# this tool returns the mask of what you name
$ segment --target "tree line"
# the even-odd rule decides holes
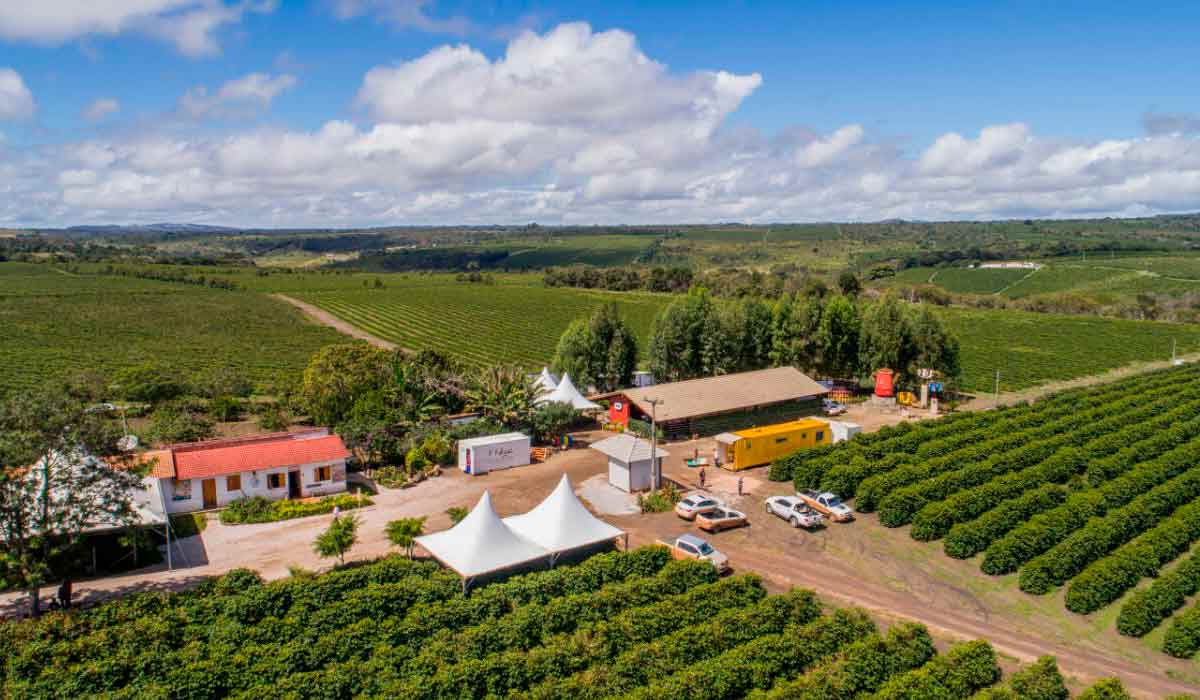
[[[961,372],[959,343],[928,306],[908,304],[891,295],[868,301],[845,293],[792,293],[772,302],[761,298],[719,299],[700,286],[671,301],[654,320],[645,359],[657,382],[667,382],[789,365],[819,376],[846,379],[867,379],[877,368],[893,368],[902,380],[912,378],[920,368],[931,368],[952,379]],[[558,372],[569,372],[578,385],[609,391],[630,385],[640,354],[637,339],[611,302],[598,308],[591,317],[575,320],[560,337],[552,367]]]

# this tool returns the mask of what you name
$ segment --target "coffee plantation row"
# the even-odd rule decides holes
[[[881,631],[866,612],[855,608],[825,610],[813,593],[799,589],[771,597],[756,575],[722,577],[706,562],[673,560],[663,547],[598,554],[576,565],[521,575],[477,588],[464,598],[457,577],[431,563],[392,557],[315,576],[307,575],[265,583],[253,572],[239,569],[182,593],[140,593],[90,609],[0,625],[0,643],[8,651],[0,671],[0,693],[7,697],[218,698],[302,697],[505,698],[544,700],[564,698],[724,699],[967,698],[1062,700],[1071,697],[1052,657],[1003,677],[995,651],[983,640],[958,644],[939,655],[926,628],[905,622]],[[1112,678],[1080,694],[1089,700],[1130,697]]]
[[[1043,596],[1065,586],[1065,608],[1080,615],[1096,612],[1124,598],[1147,578],[1162,577],[1132,594],[1121,605],[1116,628],[1124,635],[1143,637],[1184,607],[1200,585],[1200,441],[1200,367],[1180,366],[1093,387],[1061,392],[1038,402],[896,426],[845,443],[791,455],[772,464],[770,475],[775,480],[793,479],[798,488],[820,488],[850,498],[859,512],[877,512],[881,524],[888,527],[911,525],[910,536],[919,541],[942,540],[946,555],[965,560],[981,554],[980,569],[988,575],[1019,573],[1019,588]],[[1193,609],[1176,617],[1162,647],[1174,656],[1191,657],[1200,649],[1200,613]]]

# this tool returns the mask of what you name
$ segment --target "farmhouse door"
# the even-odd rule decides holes
[[[206,479],[202,481],[203,509],[211,509],[217,507],[216,484],[215,479]]]
[[[289,471],[287,479],[288,491],[288,499],[296,499],[301,498],[302,494],[301,490],[300,473],[299,471]]]

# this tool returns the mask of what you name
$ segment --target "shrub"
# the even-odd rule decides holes
[[[954,525],[945,538],[943,546],[945,554],[953,558],[967,559],[983,551],[999,536],[1026,521],[1033,515],[1047,510],[1064,501],[1068,493],[1066,488],[1057,484],[1047,484],[1015,498],[1004,501],[975,520]]]
[[[875,626],[864,613],[852,610],[840,610],[832,615],[803,626],[789,629],[780,634],[762,636],[710,658],[682,668],[674,673],[653,680],[647,685],[640,686],[623,696],[631,700],[669,698],[702,697],[708,700],[722,700],[738,698],[753,690],[769,687],[776,677],[795,675],[850,644],[874,632]]]
[[[1200,468],[1195,468],[1139,496],[1124,507],[1110,511],[1102,518],[1094,520],[1050,550],[1029,562],[1021,571],[1019,582],[1022,591],[1039,594],[1046,593],[1078,574],[1089,564],[1141,533],[1151,528],[1162,518],[1179,506],[1200,496]]]
[[[1185,604],[1188,598],[1200,591],[1200,551],[1186,560],[1172,571],[1158,578],[1152,585],[1133,594],[1129,600],[1122,605],[1117,621],[1117,629],[1123,635],[1140,637],[1148,633]]]
[[[994,650],[984,641],[978,640],[954,646],[945,655],[936,657],[925,666],[892,679],[878,692],[871,696],[874,700],[897,700],[901,699],[922,700],[929,698],[965,698],[977,691],[993,684],[999,679],[1001,673]]]
[[[1180,658],[1190,658],[1195,655],[1200,648],[1200,604],[1196,604],[1190,609],[1174,618],[1164,637],[1163,644],[1163,650],[1170,655]]]
[[[1066,607],[1073,612],[1084,614],[1096,611],[1114,601],[1138,583],[1142,577],[1156,575],[1159,568],[1186,552],[1200,536],[1200,500],[1180,508],[1156,526],[1091,565],[1071,581],[1065,599]]]
[[[1087,523],[1090,518],[1103,515],[1111,509],[1128,504],[1141,495],[1186,471],[1200,458],[1200,445],[1186,444],[1175,447],[1167,447],[1176,438],[1164,436],[1158,447],[1145,449],[1159,449],[1166,446],[1167,451],[1148,461],[1138,465],[1122,477],[1113,480],[1096,489],[1074,494],[1060,506],[1034,517],[1027,523],[1016,528],[988,547],[981,568],[985,573],[996,575],[1011,573],[1025,563],[1050,550]],[[1129,451],[1140,449],[1136,446]]]
[[[405,467],[410,474],[414,474],[422,471],[428,467],[430,463],[426,454],[421,447],[414,447],[408,451],[405,457]]]
[[[678,488],[671,482],[665,482],[661,489],[638,495],[637,501],[642,513],[654,513],[671,511],[682,495]]]
[[[823,700],[827,698],[859,697],[877,690],[893,677],[920,667],[937,654],[928,632],[921,624],[905,623],[890,628],[885,636],[873,635],[850,645],[833,657],[797,679],[778,684],[769,691],[753,693],[748,697],[754,700]]]
[[[1134,700],[1132,696],[1126,691],[1122,683],[1117,678],[1108,678],[1100,681],[1086,690],[1078,696],[1077,700]]]
[[[285,500],[272,501],[260,496],[254,496],[238,499],[228,504],[220,515],[221,523],[229,525],[271,522],[309,516],[332,513],[335,508],[345,511],[374,504],[370,499],[349,494],[339,494],[325,497],[315,501]]]
[[[1008,684],[1019,699],[1026,700],[1069,700],[1070,694],[1066,686],[1062,675],[1053,656],[1042,656],[1035,663],[1014,673]]]

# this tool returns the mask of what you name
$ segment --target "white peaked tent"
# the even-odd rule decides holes
[[[544,366],[541,372],[534,381],[535,384],[539,391],[539,394],[548,394],[554,392],[560,380]]]
[[[537,399],[536,403],[540,404],[553,403],[565,403],[578,410],[600,410],[600,406],[590,401],[580,393],[571,380],[569,374],[564,374],[561,381],[553,391]]]
[[[416,542],[442,563],[462,576],[464,591],[472,578],[542,560],[553,565],[563,553],[621,538],[625,533],[592,515],[577,498],[565,474],[552,493],[537,506],[527,513],[500,519],[492,506],[490,494],[485,492],[476,506],[460,523],[447,530],[416,538]]]
[[[455,571],[466,579],[544,558],[548,555],[544,548],[514,532],[499,517],[492,506],[490,493],[485,491],[472,511],[461,521],[450,529],[416,538],[417,542],[445,565]]]
[[[537,506],[525,514],[511,516],[503,520],[509,528],[525,538],[538,544],[556,555],[565,551],[613,540],[624,535],[624,532],[592,515],[575,494],[568,477],[564,474],[553,492]]]

